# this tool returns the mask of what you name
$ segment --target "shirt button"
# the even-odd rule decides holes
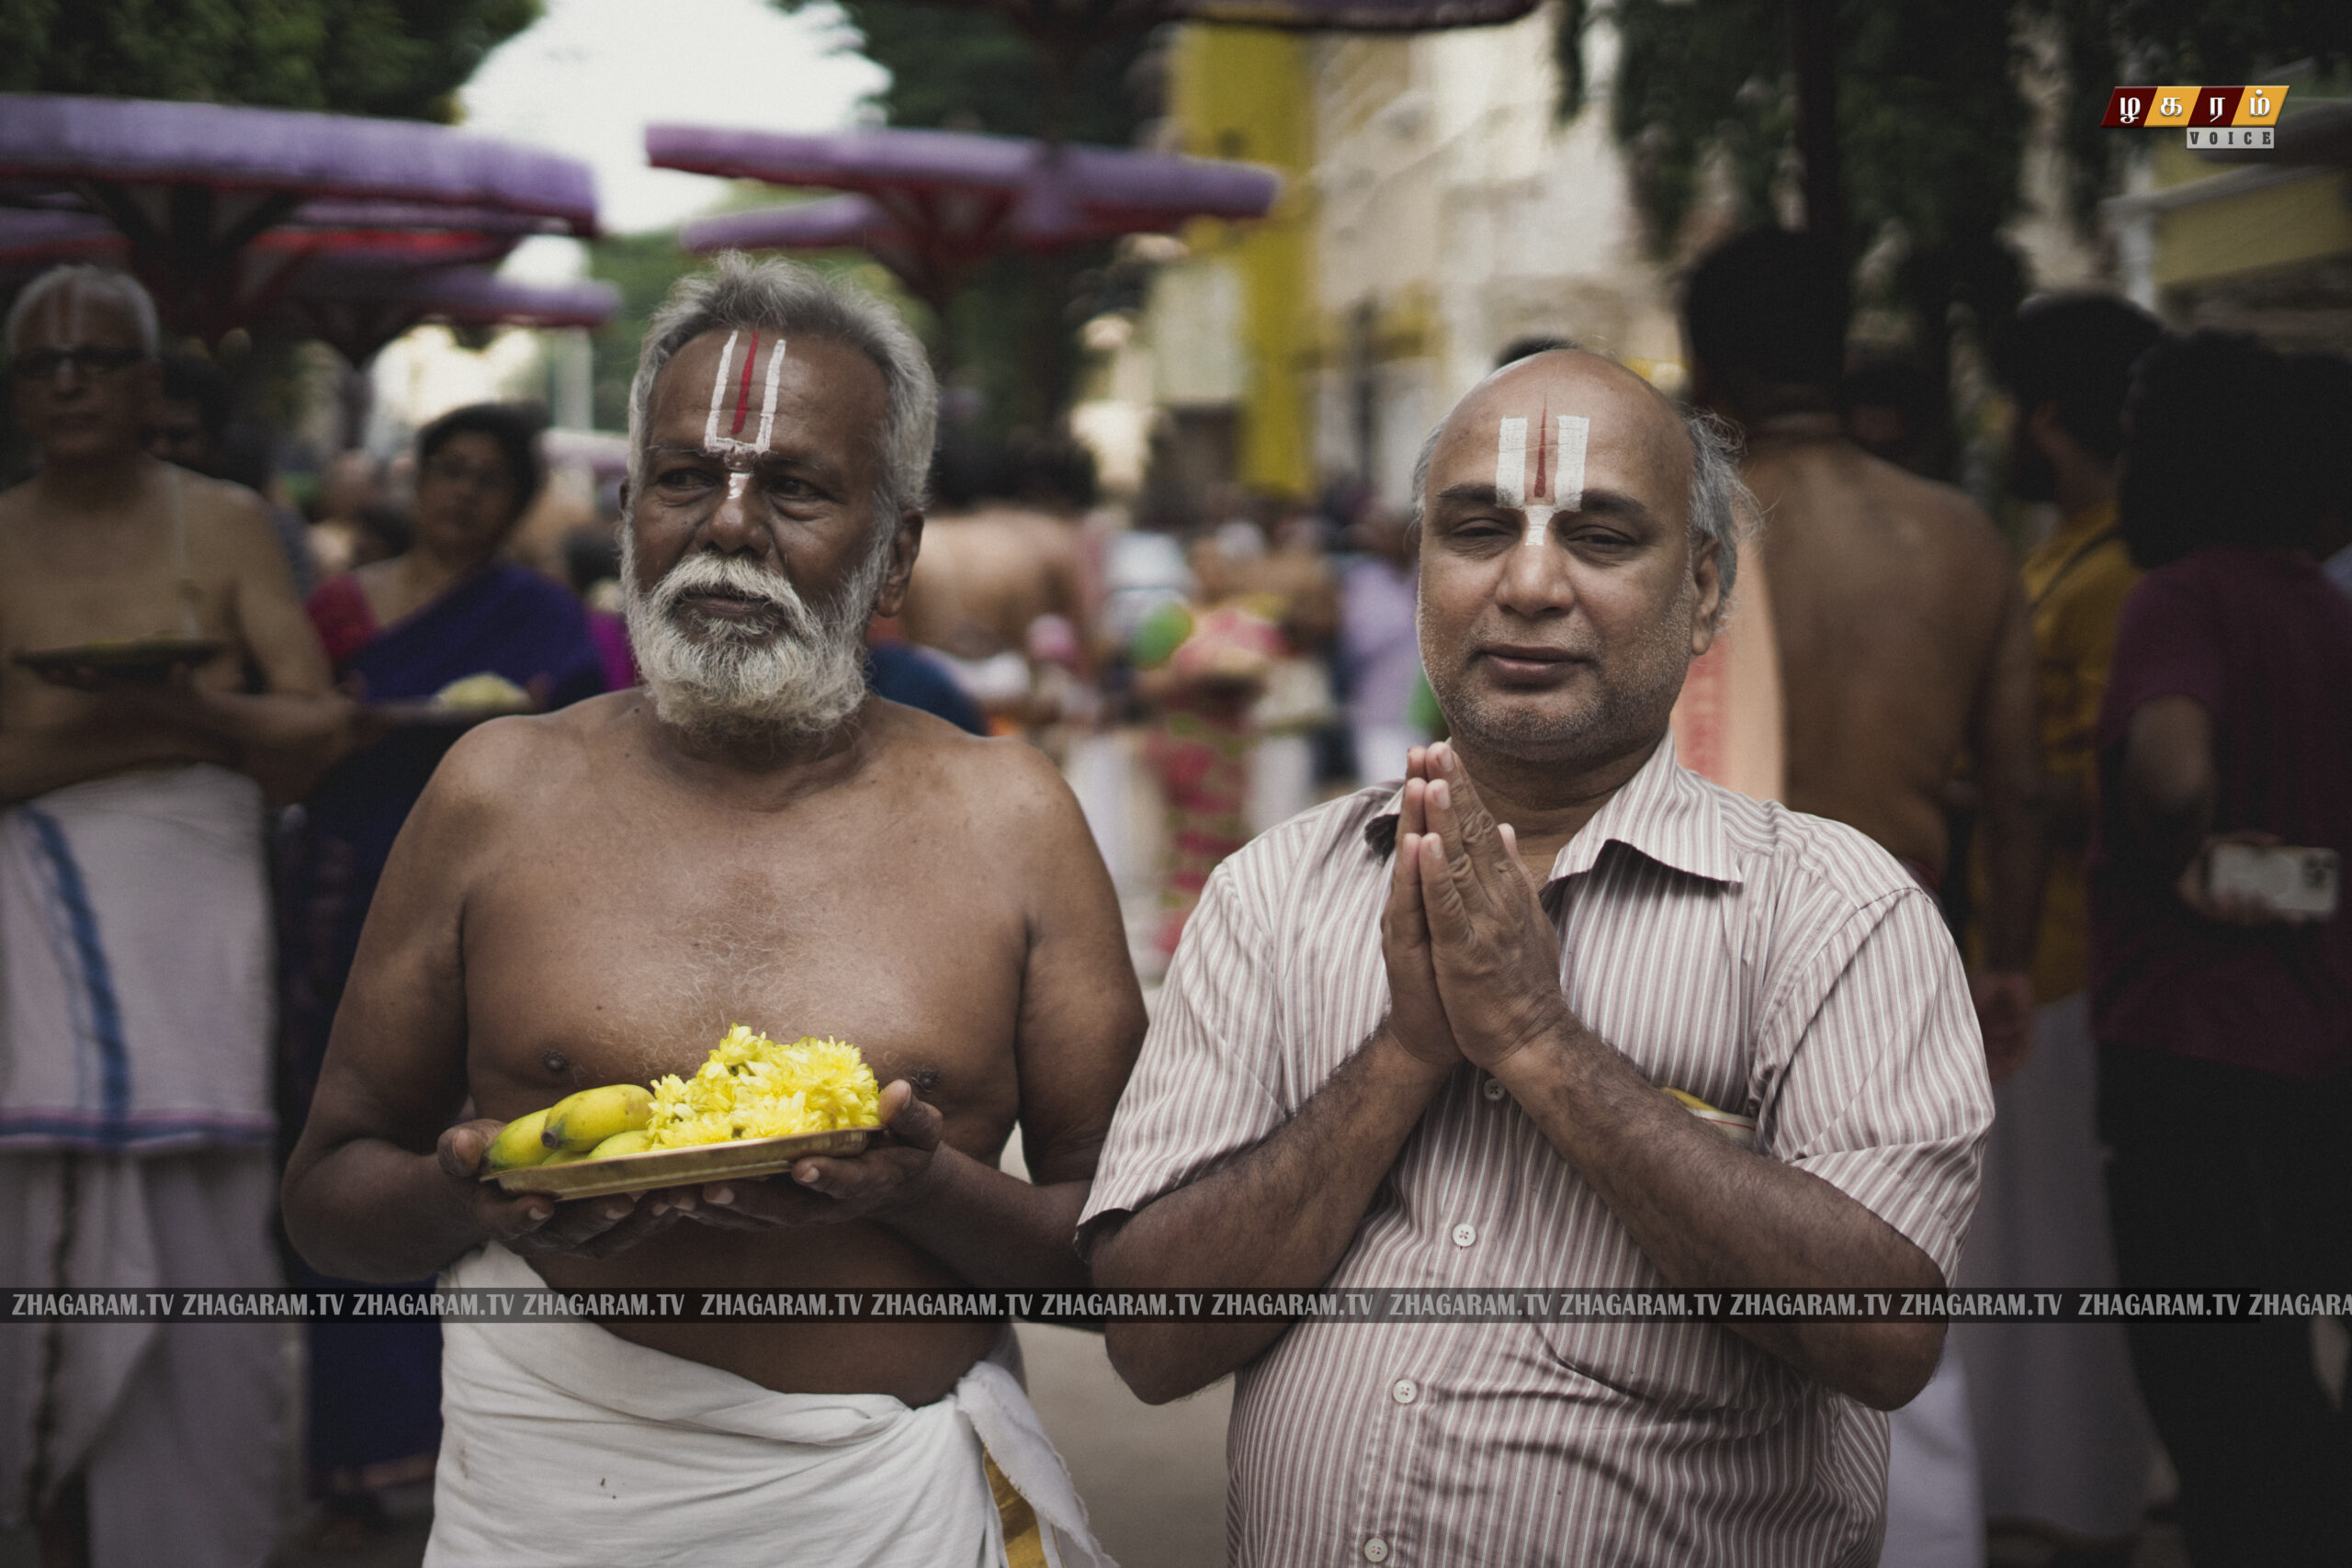
[[[1382,1538],[1374,1537],[1364,1540],[1361,1550],[1362,1557],[1368,1562],[1378,1563],[1385,1562],[1389,1554],[1389,1546]]]
[[[1476,1242],[1477,1234],[1474,1225],[1465,1223],[1455,1225],[1451,1233],[1453,1241],[1458,1247],[1468,1247]]]
[[[1417,1399],[1419,1391],[1416,1383],[1411,1379],[1400,1379],[1392,1384],[1390,1392],[1393,1399],[1400,1404],[1410,1404]]]
[[[1490,1101],[1498,1101],[1504,1098],[1506,1091],[1499,1080],[1489,1077],[1482,1088],[1485,1098]]]

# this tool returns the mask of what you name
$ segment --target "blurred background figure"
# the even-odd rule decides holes
[[[1913,356],[1881,355],[1862,358],[1839,380],[1837,407],[1847,437],[1871,455],[1925,478],[1942,480],[1951,477],[1954,459],[1949,391],[1933,372]]]
[[[401,552],[406,544],[390,536],[379,512],[390,503],[383,464],[363,450],[342,451],[328,460],[321,474],[311,515],[310,550],[321,578],[328,578]]]
[[[2117,502],[2124,540],[2144,576],[2125,604],[2097,735],[2101,777],[2090,863],[2093,1028],[2099,1045],[2099,1127],[2113,1155],[2108,1168],[2119,1276],[2125,1289],[2270,1290],[2352,1278],[2352,926],[2340,910],[2300,915],[2215,882],[2220,850],[2318,847],[2352,859],[2352,606],[2310,554],[2315,466],[2337,460],[2306,450],[2287,361],[2250,339],[2202,333],[2159,345],[2138,363]],[[2340,1562],[2352,1533],[2352,1423],[2321,1385],[2307,1318],[2280,1316],[2241,1324],[2133,1319],[2126,1325],[2141,1391],[2179,1477],[2178,1510],[2190,1557],[2201,1568]]]
[[[2138,578],[2115,520],[2116,480],[2132,367],[2162,335],[2154,317],[2112,295],[2072,294],[2029,300],[2004,338],[1996,363],[2011,397],[2007,485],[2019,500],[2055,505],[2059,524],[2021,564],[2034,636],[2047,864],[2034,953],[2032,1045],[2020,1070],[1996,1087],[1996,1119],[1985,1155],[1983,1183],[1957,1283],[1991,1286],[2028,1280],[2078,1280],[2092,1289],[2115,1282],[2096,1118],[2096,1068],[2087,987],[2089,931],[2083,857],[2098,797],[2093,740],[2123,604]],[[2028,1325],[1962,1324],[1951,1330],[1965,1358],[1986,1516],[2032,1527],[2067,1543],[2077,1562],[2125,1563],[2140,1526],[2153,1438],[2134,1388],[2121,1327],[2086,1323],[2058,1333]],[[1981,903],[1985,879],[1981,857],[1973,872]]]
[[[297,592],[307,597],[319,577],[304,519],[276,494],[267,440],[257,432],[232,425],[234,392],[228,375],[210,359],[188,353],[169,353],[161,356],[162,386],[147,445],[152,455],[191,471],[253,489],[266,506]]]
[[[1339,656],[1347,693],[1347,721],[1357,781],[1365,784],[1403,777],[1407,750],[1431,739],[1416,723],[1410,709],[1420,670],[1416,619],[1416,538],[1408,530],[1409,517],[1392,510],[1369,507],[1349,531],[1355,552],[1342,570]]]
[[[1972,977],[1992,1077],[2004,1077],[2022,1061],[2030,1021],[2030,957],[2040,853],[2030,809],[2038,786],[2030,637],[2022,593],[2004,543],[1983,513],[1958,490],[1923,480],[1861,450],[1844,434],[1835,404],[1849,307],[1845,271],[1827,246],[1812,235],[1754,229],[1713,250],[1691,274],[1685,306],[1695,400],[1738,424],[1747,443],[1743,475],[1769,524],[1759,543],[1785,725],[1785,805],[1846,823],[1874,838],[1931,893],[1939,891],[1950,860],[1942,787],[1964,747],[1977,759],[1986,801],[1983,818],[1995,888],[1985,908],[1985,959]],[[1961,1353],[1950,1341],[1934,1381],[1892,1419],[1885,1556],[1889,1568],[1978,1568],[1985,1547]]]
[[[1249,541],[1229,527],[1195,542],[1187,553],[1194,582],[1190,602],[1163,604],[1138,629],[1131,652],[1136,694],[1156,707],[1158,716],[1142,757],[1160,784],[1167,813],[1169,844],[1154,947],[1163,970],[1212,871],[1248,841],[1251,759],[1259,739],[1253,713],[1275,662],[1287,652],[1275,619],[1246,592],[1244,570],[1253,558]]]
[[[2312,548],[2333,581],[2352,594],[2352,359],[2339,354],[2306,353],[2288,356],[2290,395],[2299,430],[2297,444],[2307,477]]]
[[[1259,741],[1253,759],[1247,821],[1252,833],[1263,832],[1316,804],[1317,786],[1317,736],[1338,717],[1329,659],[1339,623],[1339,589],[1326,551],[1322,520],[1310,513],[1290,515],[1278,525],[1271,551],[1252,523],[1239,538],[1256,546],[1256,552],[1227,565],[1254,611],[1275,624],[1281,644],[1252,716]]]
[[[1063,444],[1033,444],[1019,448],[982,446],[943,452],[933,469],[934,504],[896,632],[943,659],[997,734],[1024,733],[1033,721],[1031,700],[1040,671],[1030,654],[1030,628],[1041,616],[1055,615],[1079,628],[1091,621],[1083,594],[1080,520],[1091,498],[1091,468],[1084,456]]]
[[[267,1287],[278,1278],[268,1238],[277,1182],[270,1147],[270,942],[264,785],[298,789],[346,722],[259,501],[250,492],[155,460],[146,449],[161,389],[155,304],[137,281],[91,266],[60,266],[27,285],[6,319],[14,418],[40,457],[37,475],[0,495],[0,649],[59,658],[0,663],[0,1268],[40,1287],[119,1291]],[[208,1568],[251,1568],[270,1550],[285,1359],[269,1324],[31,1323],[0,1328],[0,1523],[34,1525],[45,1562],[170,1561]]]
[[[605,664],[580,601],[563,585],[499,557],[543,480],[536,419],[509,406],[474,404],[442,416],[418,434],[414,544],[404,553],[328,579],[311,594],[308,611],[344,687],[368,704],[370,742],[344,759],[318,785],[288,842],[284,874],[281,978],[289,1089],[284,1126],[289,1135],[302,1124],[368,908],[395,838],[441,758],[469,725],[499,714],[560,706],[605,689]],[[439,1432],[439,1330],[429,1321],[310,1325],[309,1462],[311,1489],[327,1503],[320,1531],[328,1540],[361,1539],[381,1523],[380,1493],[431,1477]],[[303,1282],[330,1289],[335,1282],[311,1275]]]

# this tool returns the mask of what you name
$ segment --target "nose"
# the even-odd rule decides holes
[[[1499,606],[1532,619],[1564,613],[1574,608],[1577,598],[1567,551],[1547,538],[1536,545],[1513,544],[1500,566],[1495,598]]]
[[[758,509],[747,473],[729,469],[717,506],[704,529],[708,547],[723,554],[749,553],[759,556],[767,553],[770,541],[764,524],[755,513]]]

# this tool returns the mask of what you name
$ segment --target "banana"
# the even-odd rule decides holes
[[[544,1168],[582,1162],[592,1157],[587,1152],[576,1152],[567,1149],[551,1154],[540,1163],[540,1168]]]
[[[651,1133],[648,1130],[639,1129],[619,1133],[595,1145],[590,1156],[598,1159],[644,1152],[650,1148]]]
[[[650,1090],[639,1084],[616,1084],[580,1091],[550,1107],[540,1137],[548,1149],[585,1154],[608,1138],[624,1132],[644,1129],[650,1124],[652,1100]]]
[[[488,1169],[494,1171],[536,1166],[545,1161],[550,1150],[542,1139],[548,1112],[543,1110],[508,1122],[495,1137],[487,1154],[485,1163]]]

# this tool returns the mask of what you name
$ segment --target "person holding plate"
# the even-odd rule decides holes
[[[155,306],[135,280],[87,265],[44,273],[18,294],[5,330],[16,416],[41,459],[35,476],[0,498],[0,1271],[29,1287],[266,1286],[277,1273],[268,1226],[274,1172],[270,1072],[272,938],[265,862],[264,784],[291,795],[336,741],[348,715],[293,591],[285,557],[257,496],[156,460],[144,445],[161,389]],[[269,1325],[76,1324],[0,1328],[0,1524],[19,1523],[28,1505],[48,1549],[103,1563],[166,1540],[177,1563],[243,1565],[262,1560],[272,1538],[281,1359]]]
[[[441,759],[469,726],[502,712],[565,705],[605,689],[601,660],[581,601],[566,587],[501,555],[544,481],[537,419],[513,406],[476,403],[439,416],[417,435],[414,542],[404,553],[326,580],[306,606],[343,686],[366,703],[367,744],[342,759],[312,793],[285,856],[282,974],[289,1122],[298,1127],[311,1097],[364,919],[395,839]],[[387,1487],[430,1480],[439,1426],[439,1325],[421,1321],[311,1324],[307,1439],[311,1488],[327,1510],[318,1527],[325,1540],[363,1537],[382,1519],[379,1497]],[[334,1288],[337,1280],[313,1276],[312,1288]]]
[[[284,1197],[289,1235],[317,1268],[351,1278],[404,1280],[435,1269],[451,1288],[1060,1290],[1087,1282],[1071,1242],[1100,1143],[1144,1026],[1115,896],[1076,802],[1045,757],[1019,741],[983,739],[871,694],[864,679],[864,630],[900,606],[921,539],[937,392],[922,347],[888,309],[800,265],[732,256],[681,282],[651,322],[633,388],[621,586],[645,687],[474,728],[451,749],[394,846],[363,933]],[[1066,1475],[1019,1388],[1004,1322],[699,1322],[445,1324],[442,1442],[429,1562],[572,1562],[590,1540],[599,1559],[897,1563],[1101,1561]],[[691,1076],[733,1024],[778,1041],[830,1036],[856,1044],[879,1082],[879,1139],[858,1155],[797,1158],[787,1173],[564,1201],[483,1182],[488,1152],[504,1128],[580,1090]],[[1030,1181],[996,1168],[1017,1122]]]

